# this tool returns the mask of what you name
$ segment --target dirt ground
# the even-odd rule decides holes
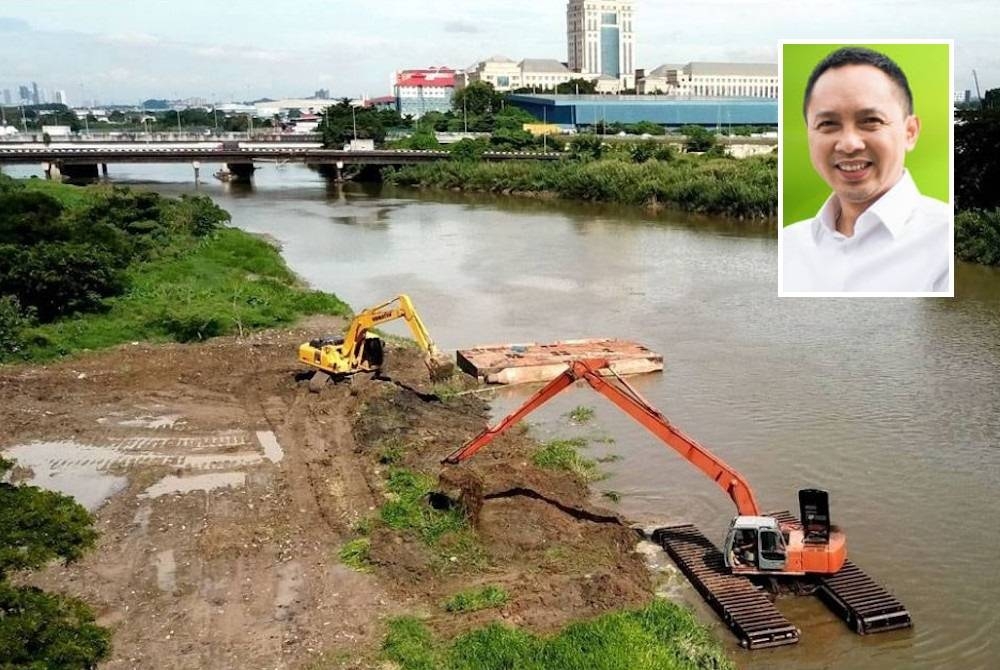
[[[487,405],[473,393],[443,401],[434,396],[418,351],[393,345],[387,353],[386,380],[357,379],[310,394],[294,352],[300,341],[340,330],[336,319],[313,318],[293,328],[191,345],[131,344],[47,366],[16,367],[0,370],[0,447],[41,483],[65,488],[91,501],[101,535],[97,548],[76,564],[53,566],[30,577],[33,584],[83,597],[113,631],[113,655],[101,668],[301,668],[381,667],[377,657],[387,618],[404,614],[420,616],[438,633],[450,635],[497,619],[536,631],[549,632],[572,620],[646,602],[652,590],[644,559],[633,551],[638,537],[613,513],[593,506],[583,485],[566,475],[537,470],[528,463],[529,437],[516,430],[463,465],[442,467],[438,461],[484,427]],[[415,537],[375,524],[371,537],[372,573],[360,573],[341,564],[337,554],[362,519],[374,518],[385,497],[387,444],[397,450],[404,466],[440,476],[441,491],[460,492],[473,515],[483,554],[475,564],[443,560]],[[467,614],[447,614],[440,603],[456,592],[482,584],[501,584],[511,595],[504,607]]]

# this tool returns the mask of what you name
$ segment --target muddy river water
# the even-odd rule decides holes
[[[859,638],[813,598],[779,600],[779,607],[803,632],[796,647],[734,654],[741,668],[988,668],[1000,657],[1000,503],[1000,270],[957,264],[957,299],[777,299],[776,241],[768,228],[611,207],[334,186],[303,166],[267,166],[258,170],[253,188],[208,180],[197,187],[232,213],[234,226],[277,239],[291,268],[316,288],[335,292],[356,309],[408,292],[440,346],[448,350],[481,344],[608,336],[637,339],[665,356],[665,372],[634,379],[634,385],[675,423],[743,473],[765,509],[795,509],[797,488],[818,487],[830,491],[832,519],[847,531],[851,558],[908,606],[916,624],[912,630]],[[690,520],[718,543],[733,512],[732,503],[712,484],[589,388],[567,391],[530,418],[540,438],[587,436],[589,456],[616,455],[594,489],[620,493],[619,510],[645,527]],[[190,166],[112,166],[112,179],[174,194],[196,190]],[[510,388],[497,393],[493,412],[502,416],[535,389]],[[594,420],[574,426],[565,414],[580,404],[595,409]],[[691,591],[688,595],[708,623],[716,620]]]

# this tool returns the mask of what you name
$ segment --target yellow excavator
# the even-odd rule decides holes
[[[410,328],[416,341],[425,354],[424,359],[433,380],[450,376],[455,366],[438,351],[408,296],[401,294],[390,300],[364,310],[354,317],[343,337],[318,338],[302,344],[298,350],[299,361],[315,369],[309,383],[310,390],[318,393],[331,378],[337,380],[361,372],[378,372],[382,367],[384,356],[384,344],[382,339],[370,330],[379,325],[402,317]]]

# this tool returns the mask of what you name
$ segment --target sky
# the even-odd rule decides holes
[[[566,59],[566,0],[322,0],[310,3],[245,0],[220,2],[213,0],[3,0],[0,4],[0,89],[9,88],[16,101],[18,85],[36,81],[41,89],[65,91],[71,105],[86,101],[133,104],[148,98],[201,98],[218,101],[310,96],[319,88],[329,89],[333,98],[390,95],[392,73],[397,69],[437,66],[464,68],[491,56]],[[876,42],[882,39],[953,39],[955,43],[955,84],[957,90],[974,89],[971,71],[976,69],[981,89],[1000,87],[1000,48],[994,36],[1000,21],[1000,3],[995,0],[779,0],[764,3],[744,0],[633,0],[636,67],[695,61],[777,62],[780,40],[827,39],[836,42]]]

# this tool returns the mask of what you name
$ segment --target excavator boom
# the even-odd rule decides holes
[[[506,417],[493,428],[488,427],[464,446],[447,457],[443,462],[455,464],[469,458],[503,432],[567,387],[582,379],[700,470],[726,492],[735,504],[740,515],[759,516],[761,512],[750,486],[740,474],[703,446],[676,428],[623,379],[615,375],[611,378],[601,376],[600,369],[611,369],[607,361],[602,359],[574,360],[567,370],[543,387],[519,408]]]
[[[425,354],[425,362],[433,378],[448,377],[455,367],[438,350],[408,296],[402,293],[393,299],[360,312],[351,321],[343,338],[317,340],[301,345],[299,349],[299,360],[317,369],[314,379],[318,378],[317,391],[330,375],[347,375],[366,370],[377,370],[381,364],[382,344],[378,337],[369,331],[379,325],[397,319],[403,319],[409,327],[417,343]]]

